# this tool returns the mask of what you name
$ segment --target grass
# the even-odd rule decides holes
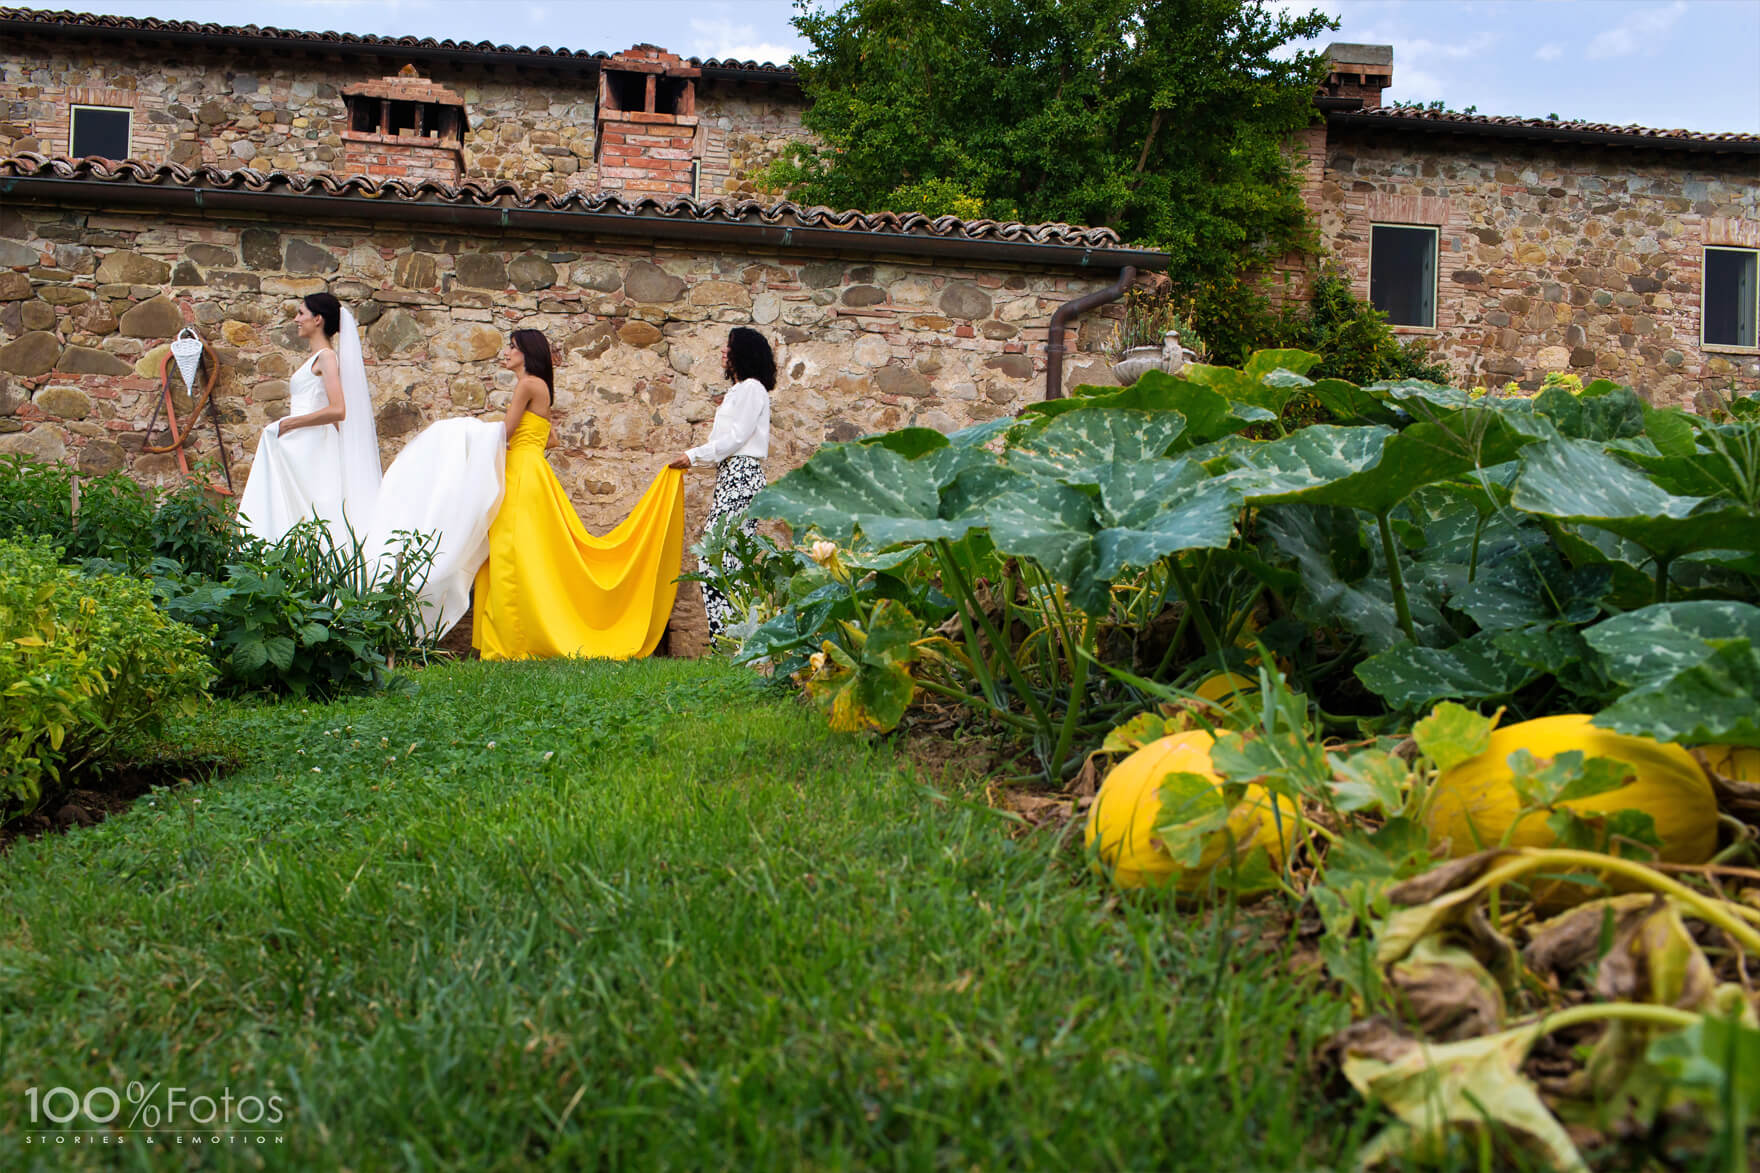
[[[248,764],[220,782],[157,794],[97,827],[16,845],[0,865],[0,1153],[8,1167],[528,1168],[779,1169],[1292,1169],[1344,1164],[1370,1125],[1350,1097],[1328,1096],[1305,1072],[1314,1044],[1343,1021],[1342,1007],[1234,941],[1220,922],[1137,901],[1114,908],[1045,836],[1010,836],[1011,824],[969,797],[938,793],[892,750],[829,733],[821,719],[724,664],[654,661],[638,664],[451,665],[421,672],[419,692],[332,704],[222,705],[194,736],[233,742]],[[29,1145],[28,1088],[124,1088],[131,1079],[192,1095],[282,1096],[280,1143]]]

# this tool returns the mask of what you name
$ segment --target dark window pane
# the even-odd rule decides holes
[[[1370,298],[1373,307],[1386,314],[1391,325],[1433,327],[1435,323],[1435,270],[1437,233],[1433,229],[1384,226],[1377,225],[1372,228]]]
[[[127,158],[129,154],[129,135],[131,111],[121,109],[77,108],[73,111],[71,154],[75,157],[93,155],[115,160]]]
[[[1756,288],[1758,251],[1752,250],[1708,248],[1705,255],[1703,307],[1704,342],[1715,345],[1756,346]]]

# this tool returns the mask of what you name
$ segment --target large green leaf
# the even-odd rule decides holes
[[[1559,387],[1546,388],[1533,399],[1533,412],[1551,421],[1559,434],[1566,437],[1598,441],[1607,441],[1641,435],[1645,425],[1643,401],[1629,388],[1602,381],[1577,394]]]
[[[1317,381],[1307,390],[1340,421],[1393,425],[1401,422],[1399,413],[1388,406],[1383,395],[1338,378],[1324,378]]]
[[[884,447],[909,459],[915,459],[929,452],[946,447],[949,442],[948,437],[936,429],[919,427],[908,427],[889,432],[866,437],[855,442],[862,445]]]
[[[982,520],[971,517],[945,519],[941,513],[940,486],[961,474],[963,463],[994,464],[993,458],[977,448],[940,448],[913,462],[882,445],[842,444],[824,447],[805,464],[758,493],[750,508],[754,516],[779,518],[800,531],[815,529],[832,539],[847,544],[857,529],[876,547],[906,541],[957,538]]]
[[[1353,511],[1323,507],[1291,506],[1269,508],[1259,515],[1259,528],[1283,559],[1293,562],[1299,577],[1293,588],[1306,600],[1303,618],[1319,624],[1337,623],[1364,637],[1372,650],[1384,649],[1405,638],[1391,600],[1391,591],[1385,576],[1377,572],[1376,553],[1364,540],[1360,515]],[[1419,598],[1411,599],[1415,619],[1424,610]],[[1426,625],[1420,620],[1420,635]]]
[[[869,527],[877,523],[884,529],[886,521],[933,522],[938,518],[938,498],[935,485],[910,460],[882,446],[844,444],[822,447],[807,462],[757,493],[749,508],[752,516],[778,518],[801,532],[812,528],[845,545],[858,527],[877,545],[888,542]]]
[[[1161,457],[1184,428],[1185,418],[1176,411],[1155,412],[1112,408],[1089,408],[1060,415],[1025,436],[1005,453],[1004,464],[1018,471],[1071,484],[1099,484],[1110,468],[1122,462],[1134,462]]]
[[[1368,385],[1365,389],[1392,402],[1404,405],[1414,417],[1421,420],[1442,418],[1473,403],[1467,392],[1456,388],[1419,379],[1408,378],[1400,380],[1376,382]]]
[[[1690,745],[1725,744],[1760,746],[1760,649],[1748,638],[1716,640],[1710,655],[1692,666],[1635,688],[1596,716],[1593,723],[1622,732]]]
[[[1760,513],[1730,502],[1671,494],[1642,473],[1610,456],[1598,442],[1561,438],[1533,445],[1525,450],[1511,503],[1517,508],[1541,516],[1599,527],[1639,544],[1656,557],[1669,561],[1691,551],[1713,549],[1760,550]]]
[[[1301,350],[1263,350],[1252,355],[1243,369],[1191,363],[1184,370],[1186,379],[1209,387],[1228,400],[1253,406],[1279,416],[1290,399],[1312,384],[1303,374],[1317,363],[1320,356]]]
[[[1382,427],[1313,426],[1264,445],[1249,457],[1250,469],[1238,478],[1253,504],[1306,502],[1359,508],[1375,514],[1386,513],[1420,487],[1454,478],[1476,467],[1503,463],[1532,438],[1522,436],[1493,413],[1480,413],[1475,429],[1462,429],[1438,423],[1418,423],[1394,434]]]
[[[1396,433],[1386,427],[1354,427],[1315,424],[1275,441],[1257,444],[1235,455],[1240,466],[1224,474],[1224,478],[1240,489],[1251,505],[1303,502],[1317,504],[1334,504],[1330,501],[1310,501],[1303,495],[1337,483],[1372,466],[1379,460],[1386,441]]]
[[[1486,700],[1506,696],[1535,678],[1536,671],[1501,652],[1488,632],[1447,648],[1433,648],[1404,643],[1364,660],[1354,671],[1360,681],[1396,709],[1418,709],[1439,700]]]
[[[1672,675],[1705,661],[1716,651],[1711,640],[1745,638],[1760,646],[1760,607],[1734,601],[1695,601],[1652,605],[1605,620],[1585,631],[1586,640],[1605,658],[1610,677],[1625,684],[1638,684]]]
[[[1600,602],[1611,588],[1612,570],[1604,564],[1570,569],[1552,548],[1520,545],[1506,552],[1504,556],[1483,566],[1474,582],[1449,600],[1451,606],[1469,615],[1483,630],[1501,631],[1523,628],[1556,620],[1579,625],[1593,621],[1600,613]]]
[[[1247,404],[1233,403],[1210,387],[1152,369],[1130,387],[1097,394],[1088,397],[1045,401],[1031,405],[1022,414],[1028,422],[1086,408],[1110,408],[1151,411],[1176,411],[1187,418],[1186,428],[1177,441],[1180,446],[1207,443],[1233,433],[1251,424],[1275,418],[1270,411]]]
[[[1102,483],[1102,497],[1111,525],[1096,536],[1097,575],[1111,580],[1125,567],[1147,567],[1165,555],[1188,549],[1226,547],[1232,540],[1242,501],[1239,491],[1207,474],[1199,465],[1181,459],[1149,483],[1153,488],[1142,492],[1141,465],[1119,467],[1115,481]],[[1128,503],[1116,485],[1121,480],[1138,490]]]
[[[1286,371],[1303,377],[1321,361],[1322,356],[1318,353],[1294,348],[1258,350],[1251,354],[1243,368],[1244,373],[1255,379],[1265,379],[1280,371]]]
[[[1108,584],[1096,576],[1094,538],[1099,529],[1092,498],[1078,489],[1052,480],[1018,475],[1002,491],[994,493],[981,510],[997,550],[1006,555],[1033,559],[1056,581],[1067,587],[1075,604],[1091,614],[1104,613],[1108,604]]]
[[[956,447],[981,447],[997,436],[1005,432],[1017,422],[1011,417],[1003,416],[996,419],[970,425],[948,435],[949,443]]]

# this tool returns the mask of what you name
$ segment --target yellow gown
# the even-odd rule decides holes
[[[681,565],[684,516],[683,471],[663,468],[625,520],[603,538],[588,534],[544,454],[551,422],[529,412],[507,442],[504,498],[489,531],[489,556],[475,579],[472,643],[485,660],[561,657],[631,658],[648,656],[657,645],[673,607]]]

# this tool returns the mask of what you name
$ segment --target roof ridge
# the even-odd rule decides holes
[[[1457,125],[1471,125],[1517,127],[1612,135],[1636,138],[1711,143],[1760,143],[1760,134],[1744,132],[1711,132],[1647,127],[1636,124],[1619,124],[1531,117],[1460,112],[1392,105],[1337,112],[1356,116],[1409,119]]]
[[[389,53],[410,49],[476,54],[503,54],[559,60],[603,62],[617,55],[603,50],[586,51],[562,48],[498,45],[488,41],[458,41],[425,37],[346,33],[329,30],[321,32],[252,25],[233,26],[209,22],[0,6],[0,21],[35,26],[46,31],[115,30],[149,34],[166,33],[187,36],[229,36],[383,50]],[[790,66],[729,59],[686,57],[693,67],[768,74],[782,81],[798,77]]]

